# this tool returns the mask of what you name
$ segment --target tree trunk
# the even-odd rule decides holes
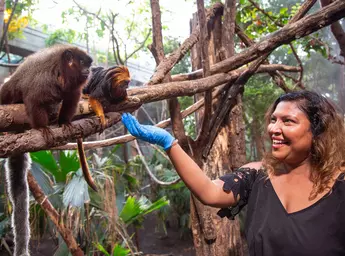
[[[226,218],[221,219],[216,213],[219,209],[209,207],[204,205],[192,196],[191,201],[191,215],[192,231],[196,254],[201,256],[217,256],[232,255],[236,256],[243,255],[243,246],[240,231],[240,227],[238,219],[231,221]],[[241,96],[238,97],[239,104],[232,110],[230,115],[225,121],[218,135],[206,160],[200,159],[195,159],[201,157],[201,153],[195,153],[193,158],[199,163],[203,163],[202,169],[212,180],[231,171],[234,166],[238,167],[245,162],[244,128],[242,115],[243,113]],[[228,29],[224,30],[222,26],[222,16],[217,14],[208,26],[210,35],[209,50],[209,59],[211,65],[222,60],[224,57],[233,55],[233,45],[234,25],[232,28],[232,36],[224,37],[222,42],[222,34],[227,33]],[[200,48],[198,42],[193,48],[191,52],[192,64],[193,70],[199,69],[201,65],[201,57],[197,49]],[[197,121],[197,129],[201,127],[203,112],[199,110]],[[226,6],[230,8],[235,5],[233,1],[226,1]],[[197,18],[195,14],[191,24],[196,26],[197,22]],[[203,148],[200,144],[195,150],[200,150]],[[218,104],[213,104],[215,110],[219,107]],[[230,14],[226,14],[229,21],[231,19]],[[228,47],[221,47],[225,45]]]

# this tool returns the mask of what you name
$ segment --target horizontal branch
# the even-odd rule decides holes
[[[104,101],[104,108],[105,112],[129,111],[129,109],[138,109],[142,104],[180,96],[190,96],[213,88],[219,85],[237,78],[237,76],[245,70],[245,68],[241,68],[228,74],[218,74],[205,78],[192,81],[173,82],[148,86],[144,86],[135,88],[131,88],[127,90],[129,97],[127,101],[114,105],[108,105]],[[30,129],[24,106],[23,104],[15,104],[11,105],[0,105],[0,131],[15,131],[25,129]],[[271,70],[298,71],[299,67],[295,67],[283,65],[261,65],[256,73],[270,72]],[[86,100],[79,101],[79,104],[75,119],[79,119],[93,112],[92,109]]]
[[[107,147],[112,146],[116,144],[121,144],[135,140],[134,136],[127,134],[129,135],[124,135],[104,140],[84,142],[84,148],[85,150],[89,149],[93,149],[103,147]],[[198,101],[181,112],[182,119],[183,118],[185,118],[199,109],[203,107],[204,103],[204,99],[203,98]],[[53,149],[64,150],[75,150],[77,147],[77,143],[68,143],[68,144],[61,146],[53,148]],[[171,120],[170,118],[160,122],[155,125],[156,127],[165,128],[171,125]],[[223,90],[224,85],[217,87],[212,94],[213,98],[217,97]]]
[[[268,65],[261,65],[260,68],[257,73],[267,72],[268,73],[277,71],[292,72],[300,72],[301,68],[296,66],[292,66],[280,64],[270,64]],[[172,81],[175,82],[180,81],[193,80],[198,79],[202,77],[202,70],[197,70],[192,72],[184,74],[177,74],[172,76]]]
[[[50,148],[63,145],[67,143],[72,140],[82,137],[86,137],[92,134],[103,131],[101,125],[99,118],[95,117],[76,121],[72,122],[71,126],[67,128],[63,127],[52,128],[51,131],[52,140],[46,142],[42,135],[41,131],[34,129],[28,131],[24,133],[12,134],[7,134],[0,137],[0,157],[7,157],[13,153],[18,153],[31,152],[50,149]],[[107,127],[109,127],[121,120],[121,117],[119,113],[107,113]]]

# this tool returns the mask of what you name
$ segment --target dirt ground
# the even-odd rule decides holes
[[[151,215],[145,219],[144,228],[139,230],[139,249],[147,256],[155,255],[174,256],[195,256],[195,252],[191,233],[185,233],[183,237],[181,238],[180,230],[174,225],[170,225],[170,227],[167,227],[167,237],[162,230],[157,230],[156,216]]]
[[[148,256],[195,256],[194,248],[191,234],[185,234],[182,239],[180,235],[180,230],[172,225],[166,229],[168,234],[166,237],[162,230],[157,230],[156,216],[152,214],[145,219],[144,224],[144,228],[140,229],[138,233],[139,248],[143,255]],[[57,242],[51,239],[43,239],[38,243],[32,240],[30,245],[31,249],[31,256],[53,256],[55,251],[57,248]],[[11,256],[1,245],[0,250],[0,256]],[[6,240],[7,244],[12,248],[13,246],[12,237],[8,237]]]

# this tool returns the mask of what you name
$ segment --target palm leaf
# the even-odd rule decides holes
[[[124,206],[119,216],[123,220],[126,225],[130,224],[134,222],[138,222],[141,223],[143,219],[144,216],[153,211],[159,209],[164,206],[169,204],[169,201],[164,197],[163,197],[156,201],[152,203],[145,197],[143,196],[138,200],[137,200],[133,197],[129,196],[131,197],[128,197]]]
[[[79,207],[83,207],[85,202],[89,202],[90,198],[88,190],[88,186],[82,174],[81,170],[78,170],[73,176],[73,177],[67,185],[63,193],[63,203],[66,207],[70,205],[70,206]]]

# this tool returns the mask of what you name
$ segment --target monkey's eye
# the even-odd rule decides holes
[[[80,60],[80,64],[83,65],[84,65],[84,61],[82,60]]]

